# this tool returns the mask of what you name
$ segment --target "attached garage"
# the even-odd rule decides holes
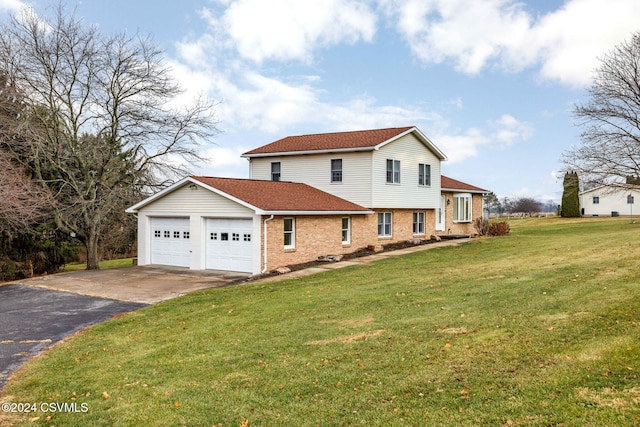
[[[285,216],[290,220],[298,215],[316,219],[308,221],[313,232],[321,222],[320,217],[332,216],[338,226],[331,235],[335,238],[335,248],[342,249],[343,244],[340,225],[343,216],[372,214],[367,209],[304,184],[243,179],[202,177],[188,177],[127,209],[129,213],[136,214],[138,219],[138,265],[165,265],[189,268],[195,270],[211,269],[258,274],[280,266],[307,261],[316,256],[315,240],[311,237],[311,244],[288,247],[284,244],[283,229],[279,228]],[[300,242],[307,241],[308,235],[299,235]]]
[[[253,266],[253,219],[229,218],[211,218],[206,220],[205,245],[205,255],[206,259],[205,264],[205,269],[225,270],[243,272],[252,272]]]
[[[189,218],[159,218],[151,217],[150,222],[151,229],[150,240],[151,264],[186,267],[190,267],[190,222]]]

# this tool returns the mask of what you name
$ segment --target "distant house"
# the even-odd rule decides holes
[[[215,269],[259,273],[290,265],[316,260],[319,256],[346,254],[364,247],[417,239],[428,239],[433,233],[474,234],[473,219],[482,216],[482,196],[486,190],[441,175],[441,162],[447,158],[421,131],[414,127],[373,130],[287,137],[243,154],[249,161],[250,179],[189,177],[129,208],[128,212],[137,213],[139,226],[138,261],[140,265],[159,264],[182,266],[194,269]]]
[[[627,216],[640,214],[640,185],[624,184],[615,184],[602,186],[580,193],[579,197],[581,212],[581,216]]]

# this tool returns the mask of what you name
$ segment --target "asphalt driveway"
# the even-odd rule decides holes
[[[20,367],[26,360],[66,337],[88,326],[105,321],[117,314],[133,311],[151,304],[203,289],[226,286],[243,282],[249,275],[220,271],[191,271],[187,269],[147,266],[107,270],[71,272],[34,278],[0,286],[0,389],[4,386],[9,375]]]
[[[109,319],[116,314],[136,310],[148,304],[125,302],[109,299],[92,297],[30,287],[18,284],[0,285],[0,389],[4,386],[9,375],[31,357],[64,338],[86,327]]]

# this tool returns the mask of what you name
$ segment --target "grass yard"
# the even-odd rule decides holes
[[[590,219],[586,220],[534,219],[512,221],[512,235],[421,252],[299,279],[266,284],[257,283],[200,292],[162,303],[90,328],[27,364],[6,387],[1,401],[86,403],[87,413],[39,413],[8,419],[17,425],[94,426],[401,426],[640,426],[640,224],[630,225],[628,219]]]
[[[123,259],[106,260],[98,262],[100,269],[109,269],[130,267],[133,266],[133,258],[121,258]],[[64,272],[72,271],[86,270],[86,263],[71,263],[66,265],[60,270]]]

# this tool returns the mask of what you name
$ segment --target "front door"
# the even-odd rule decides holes
[[[445,216],[446,197],[443,195],[441,195],[440,200],[440,205],[436,211],[436,225],[435,227],[436,231],[444,231],[445,229],[445,220],[446,214]]]

